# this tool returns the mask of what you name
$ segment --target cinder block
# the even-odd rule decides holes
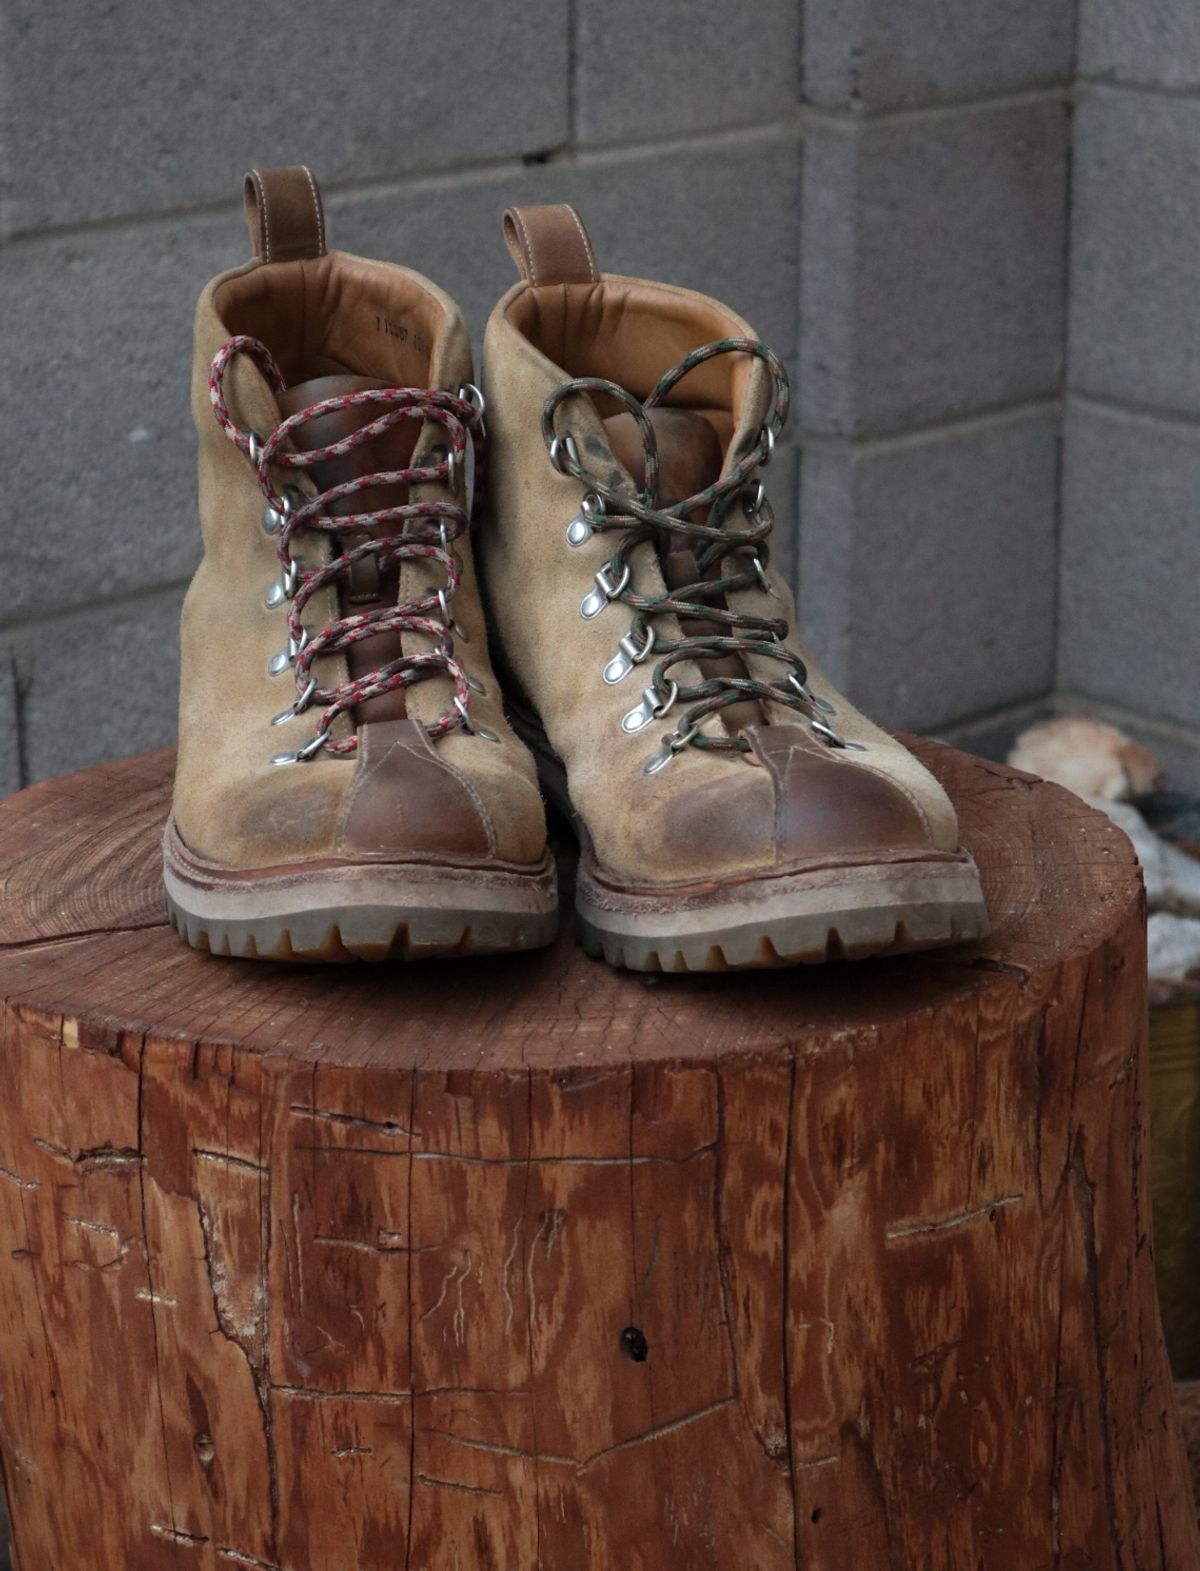
[[[814,126],[805,140],[801,231],[801,384],[803,421],[808,430],[859,436],[885,433],[1047,395],[1058,388],[1062,375],[1068,124],[1065,106],[1055,99],[854,127]]]
[[[1056,411],[1035,409],[1021,414],[978,422],[940,434],[860,446],[840,442],[816,444],[802,454],[799,569],[801,626],[816,656],[869,714],[883,723],[925,730],[1043,693],[1052,684],[1054,655],[1055,504],[1058,428]]]
[[[804,7],[804,96],[808,101],[827,106],[927,104],[1067,80],[1072,70],[1074,0],[973,0],[970,4],[949,6],[942,0],[855,0],[806,0]]]
[[[579,139],[584,143],[619,141],[769,120],[790,110],[799,97],[800,19],[798,5],[772,0],[747,0],[732,9],[724,0],[659,0],[648,6],[641,0],[578,0],[576,85]]]
[[[118,229],[15,245],[0,252],[5,368],[0,384],[0,421],[5,432],[6,494],[4,617],[54,610],[178,580],[189,574],[199,554],[194,440],[189,405],[192,318],[196,296],[209,274],[244,257],[246,248],[233,207],[224,216],[131,230]]]
[[[500,174],[425,188],[415,200],[370,195],[339,197],[330,203],[330,230],[336,244],[405,263],[431,275],[459,301],[479,341],[489,311],[517,276],[500,234],[503,210],[513,202],[571,202],[578,207],[591,234],[601,270],[659,279],[714,295],[742,314],[794,369],[798,250],[796,234],[800,157],[796,137],[772,134],[743,138],[718,148],[702,147],[672,153],[591,156],[527,168],[518,175]]]
[[[102,7],[73,5],[67,0],[8,0],[3,53],[8,85],[0,108],[0,144],[6,148],[10,180],[8,223],[21,230],[138,212],[172,210],[224,198],[249,165],[309,162],[323,181],[365,180],[561,146],[568,131],[567,0],[525,0],[518,6],[475,0],[420,9],[374,0],[348,8],[313,0],[266,7],[216,0],[202,6],[135,4]]]
[[[1079,68],[1082,75],[1122,81],[1152,83],[1177,90],[1200,86],[1200,9],[1193,0],[1079,0]]]
[[[24,706],[24,744],[30,781],[76,770],[107,759],[171,744],[176,738],[179,669],[178,628],[181,594],[154,598],[103,616],[91,613],[43,626],[31,652],[31,683]]]
[[[11,651],[0,645],[0,800],[20,789],[21,783],[20,737],[16,677]],[[0,1571],[3,1567],[4,1550],[7,1540],[7,1524],[0,1507]]]
[[[1078,109],[1074,162],[1069,377],[1074,388],[1140,403],[1200,414],[1200,291],[1196,286],[1196,259],[1200,251],[1200,204],[1193,198],[1200,175],[1200,104],[1159,95],[1099,91],[1088,94]]]
[[[1059,683],[1065,687],[1146,715],[1200,727],[1200,529],[1197,525],[1197,499],[1200,495],[1200,427],[1105,411],[1072,400],[1066,426],[1060,581]]]

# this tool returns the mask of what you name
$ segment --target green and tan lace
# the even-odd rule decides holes
[[[643,402],[614,381],[585,376],[562,383],[546,401],[541,429],[555,467],[588,487],[580,514],[567,532],[572,544],[581,544],[593,531],[617,534],[617,543],[579,609],[588,618],[617,600],[633,611],[630,629],[604,675],[613,682],[653,654],[657,656],[641,707],[626,716],[625,729],[635,730],[675,709],[681,716],[645,769],[654,773],[687,744],[706,749],[748,752],[751,744],[740,732],[710,734],[698,728],[705,719],[734,704],[755,700],[781,704],[804,715],[816,735],[831,746],[851,746],[824,719],[830,707],[810,691],[805,663],[786,643],[788,620],[729,609],[724,597],[754,587],[776,595],[767,573],[773,515],[756,472],[768,463],[790,408],[790,386],[780,358],[757,340],[729,337],[698,347],[665,374]],[[656,433],[646,411],[663,404],[682,379],[706,361],[735,352],[762,359],[772,376],[769,414],[751,447],[714,484],[668,507],[659,504],[660,473]],[[564,401],[578,394],[607,396],[632,415],[644,447],[644,482],[640,493],[606,484],[583,466],[574,437],[558,434],[554,417]],[[648,541],[661,557],[681,545],[692,550],[700,577],[656,595],[642,593],[633,582],[632,554]],[[731,674],[711,675],[685,684],[669,674],[682,663],[729,656],[764,656],[782,667],[778,681]],[[671,614],[679,620],[683,637],[667,638],[660,619]],[[697,618],[717,629],[687,633],[687,622]],[[740,515],[746,527],[733,526]]]

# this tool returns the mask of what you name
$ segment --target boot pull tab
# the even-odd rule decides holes
[[[245,216],[254,253],[265,262],[277,262],[319,257],[326,251],[323,207],[316,181],[307,166],[293,166],[280,169],[250,170],[244,178]]]
[[[591,242],[578,213],[570,204],[510,207],[505,214],[503,224],[505,240],[523,278],[535,286],[580,282],[599,282],[599,275]]]

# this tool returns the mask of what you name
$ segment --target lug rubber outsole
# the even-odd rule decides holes
[[[348,864],[240,874],[207,866],[185,849],[172,823],[168,823],[164,846],[164,880],[168,915],[176,931],[194,948],[223,956],[280,961],[339,963],[491,955],[546,947],[557,936],[558,914],[556,877],[552,859],[527,872],[498,869],[458,869],[375,863]]]
[[[971,858],[963,852],[956,860],[863,864],[748,882],[738,890],[681,900],[669,910],[669,894],[622,895],[582,875],[577,896],[578,937],[585,953],[630,970],[680,973],[824,964],[828,961],[917,952],[985,937],[989,922],[978,873]]]

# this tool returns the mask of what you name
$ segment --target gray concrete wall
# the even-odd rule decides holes
[[[306,0],[76,7],[65,0],[0,0],[0,277],[7,516],[0,616],[0,789],[172,738],[176,679],[175,617],[198,547],[187,395],[192,301],[208,275],[246,254],[236,188],[249,163],[310,161],[324,184],[333,244],[406,261],[449,287],[478,326],[512,273],[497,224],[508,201],[568,199],[582,208],[605,266],[694,285],[730,300],[790,362],[799,411],[772,484],[785,555],[797,576],[802,620],[832,672],[883,721],[952,732],[994,724],[1036,702],[1060,679],[1084,687],[1081,633],[1059,646],[1056,608],[1074,630],[1083,588],[1058,590],[1059,464],[1066,324],[1074,0],[805,0],[466,0],[452,8],[366,0],[350,9]],[[1113,390],[1087,363],[1124,365],[1098,330],[1108,306],[1074,305],[1072,421],[1087,433],[1108,420]],[[1084,103],[1084,157],[1138,157],[1113,114],[1187,119],[1190,102],[1096,87]],[[1173,383],[1150,400],[1172,410],[1152,434],[1187,451],[1192,434],[1186,353]],[[1063,551],[1087,557],[1078,522],[1090,513],[1075,464]],[[1110,17],[1108,50],[1124,62],[1132,50]],[[1131,702],[1107,673],[1087,691]],[[1124,440],[1142,446],[1142,427],[1121,414]],[[1181,466],[1173,505],[1181,519],[1187,479]]]
[[[1200,242],[1200,8],[1194,0],[1080,0],[1079,79],[1074,162],[1068,377],[1062,521],[1058,678],[1064,701],[1077,694],[1107,705],[1115,719],[1140,733],[1168,759],[1176,780],[1200,789]]]

